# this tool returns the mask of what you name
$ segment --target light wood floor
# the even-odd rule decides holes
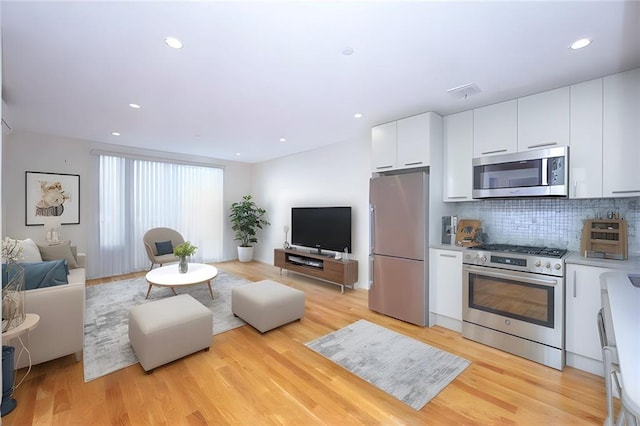
[[[561,372],[464,339],[459,334],[440,327],[421,328],[377,314],[367,309],[367,292],[363,290],[346,290],[342,295],[338,287],[290,273],[280,276],[278,268],[256,262],[249,263],[227,262],[215,265],[221,269],[254,281],[271,278],[306,292],[306,311],[303,319],[262,335],[248,325],[214,336],[210,352],[200,352],[159,368],[148,376],[138,364],[84,384],[82,363],[74,363],[72,356],[35,366],[25,382],[14,392],[19,404],[15,411],[2,418],[5,425],[167,425],[278,424],[297,425],[320,424],[378,424],[553,425],[602,424],[605,415],[604,386],[602,378],[568,367]],[[305,347],[304,343],[362,318],[366,319],[470,360],[472,365],[421,410],[416,411]],[[108,280],[89,282],[94,285]]]

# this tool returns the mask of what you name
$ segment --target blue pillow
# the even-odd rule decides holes
[[[29,290],[54,286],[68,284],[68,269],[65,258],[53,261],[20,263],[19,264],[24,270],[25,290]],[[7,271],[6,265],[4,262],[2,266],[3,286],[8,282],[9,275],[15,273],[11,270]]]
[[[158,256],[168,254],[172,254],[174,250],[171,241],[164,241],[160,242],[155,242],[157,254]]]

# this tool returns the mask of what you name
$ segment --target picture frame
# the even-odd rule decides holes
[[[57,217],[62,225],[80,224],[80,175],[56,173],[25,171],[25,226],[43,226],[47,217]]]

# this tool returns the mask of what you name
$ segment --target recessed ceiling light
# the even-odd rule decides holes
[[[122,135],[118,132],[112,132],[111,134],[114,136],[119,136]]]
[[[236,152],[235,154],[236,156],[240,156],[242,154],[240,152]]]
[[[354,115],[354,119],[355,118],[357,119],[362,118],[362,114],[360,113],[355,113]]]
[[[164,41],[169,47],[176,49],[181,49],[183,46],[182,42],[178,39],[174,37],[166,37]]]
[[[354,53],[354,49],[350,47],[346,47],[342,50],[342,54],[346,56],[352,55]]]
[[[286,138],[280,138],[279,141],[282,142],[286,142]]]
[[[138,109],[140,108],[140,105],[139,104],[131,103],[129,105],[131,108]]]
[[[583,38],[578,40],[577,40],[570,45],[569,47],[574,50],[580,49],[583,48],[587,46],[591,43],[591,40],[587,38]]]

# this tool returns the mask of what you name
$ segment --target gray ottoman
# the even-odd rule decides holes
[[[299,319],[304,315],[305,303],[305,297],[303,292],[270,280],[264,280],[232,289],[232,312],[262,333]]]
[[[200,350],[208,350],[212,342],[213,328],[213,316],[211,311],[206,307],[189,295],[185,294],[143,304],[129,310],[129,340],[140,363],[145,371],[150,372],[155,368]]]

